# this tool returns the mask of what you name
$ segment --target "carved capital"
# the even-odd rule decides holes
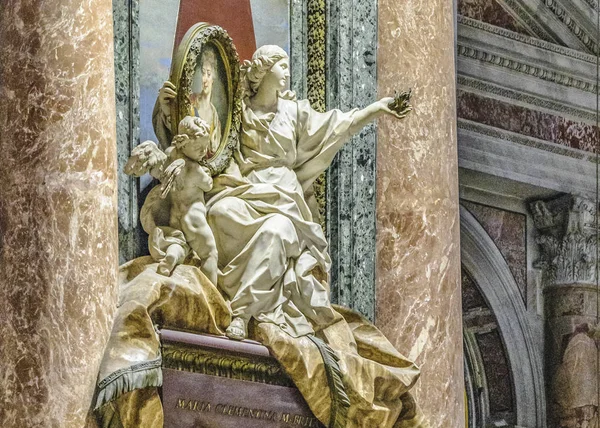
[[[594,202],[581,197],[570,195],[566,195],[551,200],[531,202],[530,207],[537,232],[536,240],[541,250],[541,257],[535,262],[535,267],[543,269],[545,285],[581,283],[596,283],[596,242],[597,238],[596,219],[596,206]]]

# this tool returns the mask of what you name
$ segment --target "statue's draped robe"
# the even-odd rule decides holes
[[[209,222],[215,234],[219,252],[219,287],[230,301],[231,309],[216,289],[195,266],[177,265],[171,277],[160,277],[151,257],[137,259],[121,267],[121,300],[116,322],[99,375],[98,399],[95,404],[104,426],[138,426],[159,427],[163,421],[157,393],[139,391],[161,385],[160,370],[148,363],[160,361],[160,344],[154,325],[203,333],[222,334],[233,316],[251,312],[254,316],[250,336],[267,346],[293,380],[315,415],[327,426],[331,416],[330,386],[321,354],[309,335],[314,334],[337,353],[344,386],[349,399],[346,427],[428,427],[408,391],[418,379],[419,369],[398,352],[374,326],[355,312],[330,305],[325,275],[330,265],[326,241],[320,226],[314,221],[304,195],[319,174],[326,169],[341,146],[349,137],[355,111],[318,113],[307,102],[279,99],[278,112],[259,118],[248,108],[244,109],[241,145],[227,171],[215,178],[213,190],[208,194]],[[138,412],[132,412],[133,401]]]
[[[208,220],[216,238],[220,265],[219,286],[229,297],[234,316],[254,316],[257,320],[275,323],[295,337],[313,333],[313,326],[331,323],[335,315],[329,304],[329,292],[324,273],[329,271],[331,262],[327,250],[327,242],[320,225],[315,222],[305,199],[305,190],[311,187],[313,182],[329,165],[342,144],[350,138],[349,132],[356,110],[346,113],[336,110],[325,113],[315,112],[306,101],[285,100],[280,97],[277,112],[258,118],[250,108],[243,108],[240,148],[235,157],[237,168],[217,180],[208,204]]]

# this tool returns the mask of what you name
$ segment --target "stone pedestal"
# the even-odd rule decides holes
[[[377,192],[377,299],[375,322],[398,349],[417,362],[423,372],[415,388],[415,398],[434,427],[464,427],[464,385],[461,312],[456,136],[453,3],[446,0],[379,0],[378,96],[394,95],[394,91],[412,87],[414,111],[403,122],[383,117],[378,124]]]
[[[594,202],[578,197],[567,195],[553,200],[532,202],[531,209],[537,231],[537,240],[540,245],[541,257],[535,265],[542,270],[543,277],[546,330],[545,338],[546,374],[548,388],[549,406],[548,424],[549,428],[583,424],[587,422],[591,426],[597,425],[598,395],[597,345],[594,339],[597,335],[598,291],[596,284],[596,207]]]
[[[167,330],[161,330],[163,364],[162,401],[165,427],[193,428],[197,427],[244,428],[273,428],[295,426],[324,428],[314,416],[300,393],[275,359],[270,356],[268,349],[257,342],[246,340],[242,342],[232,341],[226,338]]]
[[[109,334],[116,301],[117,241],[115,111],[113,59],[112,7],[109,0],[62,0],[48,1],[16,0],[2,3],[0,18],[0,167],[0,301],[2,305],[0,313],[0,420],[5,427],[82,427],[91,401],[100,360]]]

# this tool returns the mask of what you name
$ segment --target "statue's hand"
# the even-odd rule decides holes
[[[409,89],[408,91],[404,91],[400,93],[396,92],[394,97],[385,97],[380,100],[382,110],[387,113],[390,114],[399,119],[401,119],[405,117],[412,111],[413,107],[409,103],[411,96],[412,90]]]
[[[174,84],[169,81],[165,81],[163,85],[159,91],[159,95],[158,99],[161,110],[166,117],[170,116],[171,112],[171,104],[172,100],[176,97],[176,88]]]

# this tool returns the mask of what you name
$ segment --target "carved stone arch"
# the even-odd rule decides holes
[[[493,241],[476,219],[464,208],[460,206],[461,238],[461,253],[462,263],[477,283],[494,314],[507,351],[513,378],[519,380],[513,384],[517,414],[517,425],[528,428],[546,428],[546,404],[541,356],[536,353],[534,340],[528,322],[526,309],[518,288],[507,263]]]

